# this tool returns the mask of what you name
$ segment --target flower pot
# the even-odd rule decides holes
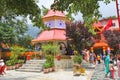
[[[53,65],[52,70],[53,71],[55,71],[55,67]]]
[[[10,70],[10,66],[8,66],[7,65],[6,70]]]
[[[49,71],[48,67],[47,69],[43,69],[44,74],[45,73],[48,73]]]
[[[76,75],[80,75],[81,74],[80,67],[82,65],[78,64],[74,64],[73,69],[73,74]]]
[[[52,72],[53,70],[52,66],[51,68],[50,66],[49,71]]]

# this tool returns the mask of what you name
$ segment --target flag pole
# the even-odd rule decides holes
[[[120,32],[120,20],[119,11],[118,4],[119,6],[118,1],[119,0],[116,0],[116,4],[117,14],[118,20],[119,30]]]

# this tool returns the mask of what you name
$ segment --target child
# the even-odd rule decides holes
[[[6,67],[6,66],[3,59],[1,60],[0,61],[0,74],[4,75],[6,72],[5,73]]]
[[[98,64],[102,63],[100,62],[101,58],[100,55],[97,56]]]
[[[114,68],[113,61],[110,61],[109,68],[110,72],[110,76],[113,80],[114,78]]]

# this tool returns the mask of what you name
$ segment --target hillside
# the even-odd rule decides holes
[[[27,32],[26,35],[29,35],[33,37],[34,38],[36,38],[38,35],[40,31],[40,29],[36,27],[34,27],[30,24],[28,24],[28,28],[29,27]]]

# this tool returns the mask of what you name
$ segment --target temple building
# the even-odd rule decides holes
[[[102,31],[108,23],[109,22],[109,18],[104,19],[100,20],[99,21],[93,24],[93,27],[96,33],[96,40],[95,38],[96,41],[95,42],[91,48],[92,50],[99,49],[100,50],[101,48],[102,53],[105,53],[106,50],[111,49],[112,51],[112,48],[110,48],[103,34],[101,33]],[[112,26],[110,26],[108,30],[119,30],[118,21],[118,19],[116,18],[112,18]]]
[[[51,41],[60,45],[61,49],[60,47],[60,53],[62,54],[66,54],[66,50],[67,46],[66,41],[67,37],[66,39],[66,18],[65,14],[59,11],[57,11],[49,10],[47,14],[43,17],[43,21],[46,26],[50,28],[49,30],[44,30],[40,33],[36,39],[32,40],[32,44],[33,42],[36,46],[37,48],[37,44],[39,46],[38,44],[43,44],[44,43],[51,42]]]
[[[43,17],[43,21],[46,26],[50,28],[49,30],[44,30],[40,33],[36,39],[32,40],[32,44],[33,42],[36,46],[36,50],[38,46],[39,47],[41,46],[37,44],[42,44],[40,45],[50,42],[52,42],[56,44],[60,45],[59,52],[60,50],[61,57],[65,57],[61,59],[60,62],[61,62],[59,66],[58,64],[59,62],[60,61],[55,58],[55,62],[54,60],[56,68],[60,68],[64,69],[70,67],[72,67],[73,63],[72,58],[71,60],[70,56],[64,55],[68,52],[66,50],[67,46],[67,42],[66,31],[66,20],[67,22],[65,14],[59,11],[57,11],[49,10],[47,14]]]
[[[61,54],[65,54],[66,42],[66,33],[65,28],[66,30],[66,23],[65,25],[66,19],[66,18],[65,14],[59,11],[57,11],[49,10],[47,14],[43,17],[43,21],[46,26],[50,28],[50,30],[44,30],[40,33],[36,39],[32,40],[32,43],[37,44],[41,43],[50,42],[50,41],[54,42],[58,44],[62,47],[63,47],[65,48],[61,48]]]

